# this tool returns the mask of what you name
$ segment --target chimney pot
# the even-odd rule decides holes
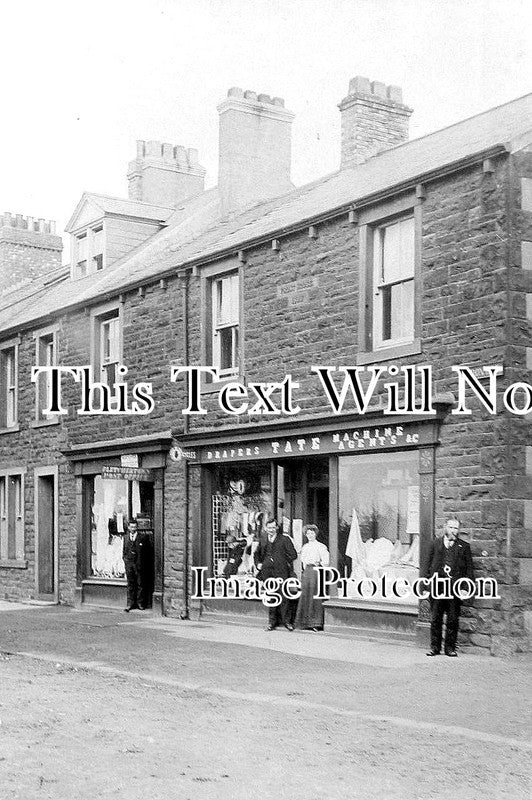
[[[162,155],[162,151],[161,142],[152,140],[147,142],[146,143],[145,152],[145,156],[151,158],[158,158]]]
[[[247,89],[244,93],[244,98],[248,100],[255,101],[257,101],[257,93],[253,91]]]
[[[399,103],[397,104],[402,104],[402,89],[398,86],[391,85],[387,87],[387,93],[388,99],[392,102]]]
[[[384,99],[388,98],[387,97],[386,85],[381,82],[375,81],[371,83],[372,94],[373,94]]]
[[[276,106],[283,107],[284,107],[285,103],[284,98],[278,97],[274,97],[272,100],[272,104]]]
[[[198,165],[198,157],[199,159],[198,150],[195,148],[188,148],[187,151],[187,159],[190,166],[193,166]]]
[[[174,148],[172,144],[166,143],[162,143],[162,156],[165,161],[173,161],[174,157]]]
[[[364,94],[368,95],[371,94],[371,85],[369,79],[363,76],[355,76],[349,83],[349,95],[358,94]]]
[[[259,102],[267,104],[271,104],[272,102],[270,95],[262,93],[261,92],[258,96],[258,100]]]
[[[188,162],[187,157],[186,148],[179,145],[175,147],[175,158],[176,162],[179,167],[188,167]]]
[[[228,90],[227,95],[227,97],[236,97],[241,98],[245,95],[244,94],[243,90],[239,87],[232,87]]]

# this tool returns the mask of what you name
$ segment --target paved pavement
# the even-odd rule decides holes
[[[8,797],[90,798],[94,793],[133,800],[144,796],[167,798],[531,798],[531,660],[525,657],[510,662],[480,655],[427,659],[424,652],[408,641],[391,642],[380,631],[353,637],[321,633],[266,631],[251,625],[223,624],[216,619],[191,623],[138,612],[78,611],[62,608],[0,603],[0,734],[12,730],[7,749],[13,761],[0,759],[0,779],[4,770]],[[116,762],[93,773],[80,784],[80,772],[91,762],[82,746],[84,742],[100,753],[110,724],[119,743]],[[129,785],[128,747],[142,750],[134,756],[139,770],[134,785]],[[44,696],[57,724],[43,726],[42,706]],[[123,748],[128,732],[141,726],[144,735]],[[30,747],[31,770],[15,759]],[[28,727],[16,725],[21,706]],[[92,712],[87,723],[81,712],[86,705]],[[157,757],[146,737],[157,744]]]

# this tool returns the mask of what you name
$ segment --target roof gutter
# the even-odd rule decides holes
[[[236,244],[164,270],[152,276],[141,278],[87,300],[66,305],[59,310],[42,317],[36,317],[32,322],[41,324],[55,318],[58,313],[100,305],[104,301],[112,300],[123,294],[159,280],[192,271],[196,271],[201,267],[234,255],[239,250],[245,250],[265,244],[276,238],[298,232],[311,224],[317,224],[329,221],[344,213],[380,203],[398,194],[414,190],[419,183],[427,184],[460,170],[474,165],[488,158],[492,158],[510,153],[512,148],[509,143],[501,143],[450,163],[436,169],[420,174],[354,201],[346,202],[326,212],[315,214],[285,227],[274,229],[258,237],[243,240]],[[2,331],[2,336],[21,330],[20,326],[14,326]]]

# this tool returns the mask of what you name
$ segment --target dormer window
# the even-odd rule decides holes
[[[83,277],[101,270],[104,268],[104,254],[105,250],[104,231],[104,226],[102,222],[94,227],[91,227],[73,236],[73,249],[74,249],[72,262],[75,266],[73,273],[73,277]]]
[[[93,230],[93,245],[92,250],[93,254],[92,258],[93,266],[93,271],[98,271],[103,269],[103,252],[104,248],[103,229],[103,224]]]
[[[77,270],[80,277],[87,275],[87,246],[88,244],[87,239],[87,235],[88,234],[84,233],[77,237]]]

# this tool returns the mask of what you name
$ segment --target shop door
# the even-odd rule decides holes
[[[85,582],[84,599],[95,604],[123,606],[126,575],[123,557],[123,542],[128,533],[128,522],[137,521],[138,530],[144,544],[140,566],[145,606],[151,608],[155,579],[154,571],[155,557],[155,487],[153,481],[130,480],[124,477],[110,478],[98,474],[85,480],[86,500],[84,530],[84,555],[83,578]]]
[[[37,543],[36,581],[38,594],[42,597],[55,595],[56,589],[56,576],[55,571],[56,551],[55,506],[55,480],[53,475],[36,475],[37,506],[37,526],[36,535]]]
[[[307,515],[309,524],[316,524],[320,532],[320,540],[328,546],[329,505],[329,488],[320,486],[309,486],[307,495],[308,511]]]
[[[284,470],[284,501],[283,516],[288,519],[296,547],[300,549],[307,540],[302,534],[302,526],[313,523],[319,527],[319,540],[328,546],[329,538],[329,468],[328,459],[316,456],[309,459],[294,459]]]

